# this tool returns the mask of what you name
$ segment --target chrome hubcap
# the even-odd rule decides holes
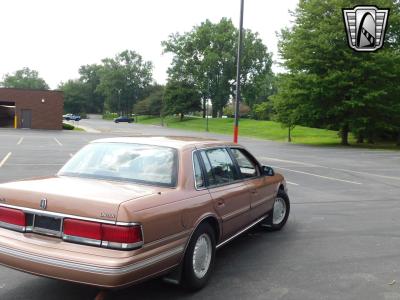
[[[210,266],[212,253],[212,245],[210,237],[206,233],[202,233],[197,240],[194,248],[193,257],[193,264],[194,272],[197,278],[201,279],[205,276]]]
[[[285,218],[286,210],[286,204],[284,200],[284,199],[277,197],[274,203],[273,212],[273,224],[276,225],[280,224],[284,219]]]

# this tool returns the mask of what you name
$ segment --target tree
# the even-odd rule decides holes
[[[269,100],[254,105],[253,108],[253,118],[257,119],[258,120],[270,120],[273,114],[273,106],[272,101],[269,101]]]
[[[61,83],[59,86],[59,89],[64,92],[64,111],[68,113],[79,114],[86,112],[87,98],[87,91],[88,93],[87,87],[82,81],[78,80],[69,80],[65,83]]]
[[[288,142],[292,142],[291,132],[295,127],[298,124],[305,120],[309,120],[313,115],[313,110],[307,104],[306,100],[308,96],[303,90],[303,86],[300,85],[305,83],[290,74],[281,74],[278,78],[278,83],[277,87],[278,93],[270,97],[274,111],[274,115],[273,119],[281,123],[283,127],[288,129]]]
[[[19,70],[12,74],[6,74],[4,77],[3,82],[1,82],[1,86],[8,88],[36,89],[44,90],[48,90],[49,88],[48,84],[46,83],[44,79],[40,78],[38,71],[32,70],[27,67]]]
[[[181,81],[172,81],[167,82],[165,93],[165,109],[167,114],[180,114],[181,121],[183,119],[184,115],[188,113],[197,111],[201,109],[201,102],[200,100],[201,96],[196,90],[193,84],[187,82]]]
[[[102,94],[105,98],[105,105],[108,110],[113,111],[117,111],[122,114],[131,114],[135,103],[142,97],[146,87],[152,82],[152,63],[148,61],[144,61],[142,57],[137,52],[127,50],[118,54],[113,58],[102,59],[103,65],[99,70],[99,74],[100,82],[95,91]]]
[[[147,97],[140,101],[135,104],[134,109],[135,114],[142,115],[147,115],[160,116],[162,112],[163,108],[163,100],[165,87],[160,85],[150,85],[148,90],[150,91]]]
[[[388,103],[399,102],[400,86],[392,84],[399,81],[400,75],[398,64],[400,56],[399,47],[400,38],[399,34],[400,22],[399,13],[400,9],[397,1],[382,0],[371,3],[380,7],[388,7],[392,10],[384,48],[376,53],[359,53],[352,50],[347,46],[347,38],[344,31],[342,8],[356,6],[356,1],[343,0],[319,1],[315,0],[300,0],[297,8],[293,14],[295,18],[294,26],[290,29],[283,29],[280,35],[279,51],[284,61],[283,65],[287,70],[290,76],[280,76],[277,103],[285,105],[292,110],[295,116],[302,116],[302,122],[306,125],[336,129],[340,131],[342,145],[348,145],[348,132],[353,131],[372,133],[380,130],[385,119],[392,107]],[[280,113],[287,113],[284,109],[278,112],[278,119]]]
[[[236,72],[236,56],[238,31],[230,19],[222,18],[219,23],[215,24],[208,20],[195,27],[189,32],[182,34],[177,33],[170,36],[168,40],[162,43],[165,52],[174,54],[172,64],[168,72],[171,79],[179,81],[185,81],[191,83],[201,95],[204,104],[204,99],[211,99],[213,117],[222,116],[223,108],[234,95]],[[264,98],[267,85],[262,86],[262,81],[267,79],[271,74],[272,56],[256,33],[245,29],[243,57],[241,75],[241,82],[243,86],[243,98],[246,104],[252,105]],[[203,115],[205,115],[205,108],[203,104]]]
[[[87,65],[81,66],[79,70],[80,78],[79,80],[85,85],[87,91],[86,96],[85,102],[86,102],[85,108],[86,112],[91,113],[103,113],[105,98],[97,89],[100,83],[100,71],[102,67],[101,65],[93,64],[91,65]]]

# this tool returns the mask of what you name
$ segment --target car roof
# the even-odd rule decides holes
[[[229,142],[218,140],[198,138],[198,137],[167,136],[161,137],[157,136],[142,136],[138,137],[121,137],[100,139],[90,142],[93,143],[130,143],[152,145],[157,146],[161,146],[174,148],[182,150],[186,149],[203,148],[213,147],[220,146],[241,146],[236,144]]]

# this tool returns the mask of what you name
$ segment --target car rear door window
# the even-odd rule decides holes
[[[194,171],[196,188],[201,188],[205,187],[205,184],[199,161],[198,157],[195,152],[193,156]]]
[[[231,151],[238,164],[242,177],[247,178],[257,177],[258,173],[256,164],[243,149],[233,148],[231,148]]]
[[[212,168],[208,158],[205,152],[203,151],[201,151],[201,155],[204,165],[206,174],[208,181],[208,185],[212,185],[211,186],[216,184],[216,181],[214,175],[212,171]]]
[[[202,151],[202,157],[205,164],[207,175],[209,181],[209,185],[217,185],[226,184],[234,181],[239,178],[234,164],[228,152],[225,148],[216,148],[218,149],[213,149]]]

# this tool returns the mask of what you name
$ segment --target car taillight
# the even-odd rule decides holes
[[[20,210],[7,208],[3,207],[0,207],[0,227],[16,230],[21,232],[25,231],[26,225],[26,221],[25,214],[24,212]]]
[[[64,219],[63,231],[64,235],[71,236],[78,238],[93,240],[94,243],[97,243],[97,241],[101,240],[101,223],[90,222],[72,219]],[[78,242],[79,240],[74,239]]]
[[[143,242],[142,229],[140,225],[121,226],[117,225],[112,225],[73,219],[64,219],[63,234],[63,239],[67,241],[93,245],[114,249],[129,250],[142,246]]]

